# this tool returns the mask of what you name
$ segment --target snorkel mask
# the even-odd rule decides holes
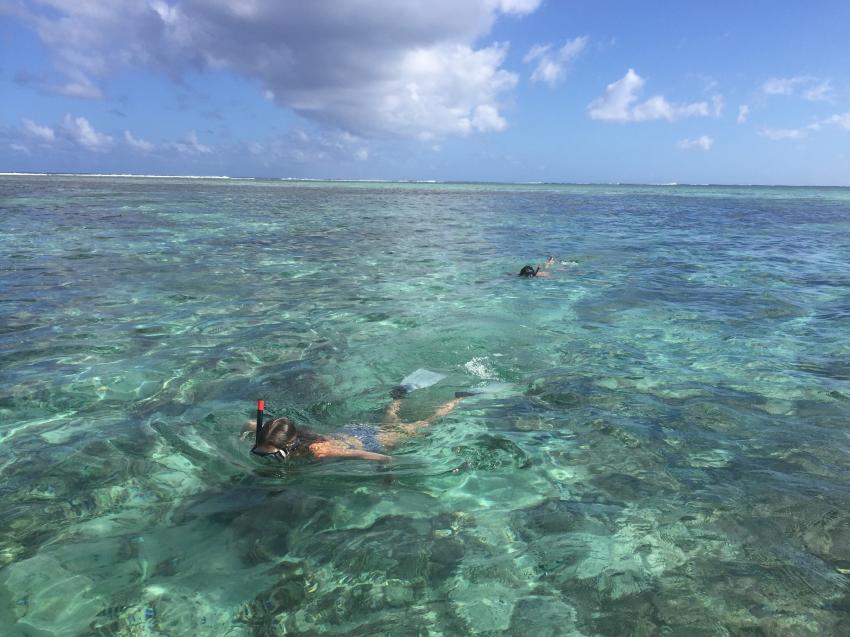
[[[265,452],[259,451],[255,448],[250,451],[257,455],[264,457],[273,457],[280,462],[286,460],[291,450],[287,449],[277,449],[274,451],[269,452]]]

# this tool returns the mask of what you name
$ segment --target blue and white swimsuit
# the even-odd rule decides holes
[[[360,441],[366,451],[375,452],[380,452],[384,450],[378,439],[378,427],[373,425],[357,423],[353,423],[346,426],[338,433],[353,437]]]

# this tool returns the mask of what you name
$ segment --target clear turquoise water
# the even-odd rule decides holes
[[[850,631],[850,189],[345,183],[55,177],[0,177],[0,625],[5,635],[847,635]],[[354,461],[276,465],[251,457],[237,433],[261,395],[274,410],[329,433],[351,422],[379,422],[391,386],[420,366],[448,375],[441,383],[413,394],[404,406],[407,418],[423,417],[459,389],[510,382],[501,392],[469,399],[425,435],[406,442],[388,467]],[[563,264],[549,280],[521,280],[508,274],[553,252]]]

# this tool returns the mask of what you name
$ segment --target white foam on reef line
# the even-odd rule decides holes
[[[432,180],[417,180],[411,179],[401,180],[379,179],[346,179],[324,178],[290,177],[282,177],[278,178],[266,178],[270,180],[277,179],[281,181],[312,182],[328,182],[351,183],[416,183],[433,184],[464,183],[488,183],[486,182],[459,182]]]
[[[234,177],[223,175],[219,176],[191,175],[158,175],[150,174],[112,173],[39,173],[17,172],[0,172],[0,176],[50,176],[73,177],[110,177],[133,178],[168,179],[202,179],[225,180],[255,180],[258,178],[252,177]]]

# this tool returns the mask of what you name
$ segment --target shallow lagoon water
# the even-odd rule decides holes
[[[844,635],[850,633],[850,215],[848,189],[357,183],[0,176],[0,621],[4,635],[760,635]],[[391,386],[420,366],[446,374],[444,381],[410,395],[402,415],[421,418],[459,390],[503,383],[499,391],[469,399],[427,432],[398,448],[390,465],[350,462],[273,464],[251,456],[237,433],[260,396],[272,410],[329,433],[351,422],[379,423]],[[550,279],[522,280],[509,274],[552,253],[562,262]]]

